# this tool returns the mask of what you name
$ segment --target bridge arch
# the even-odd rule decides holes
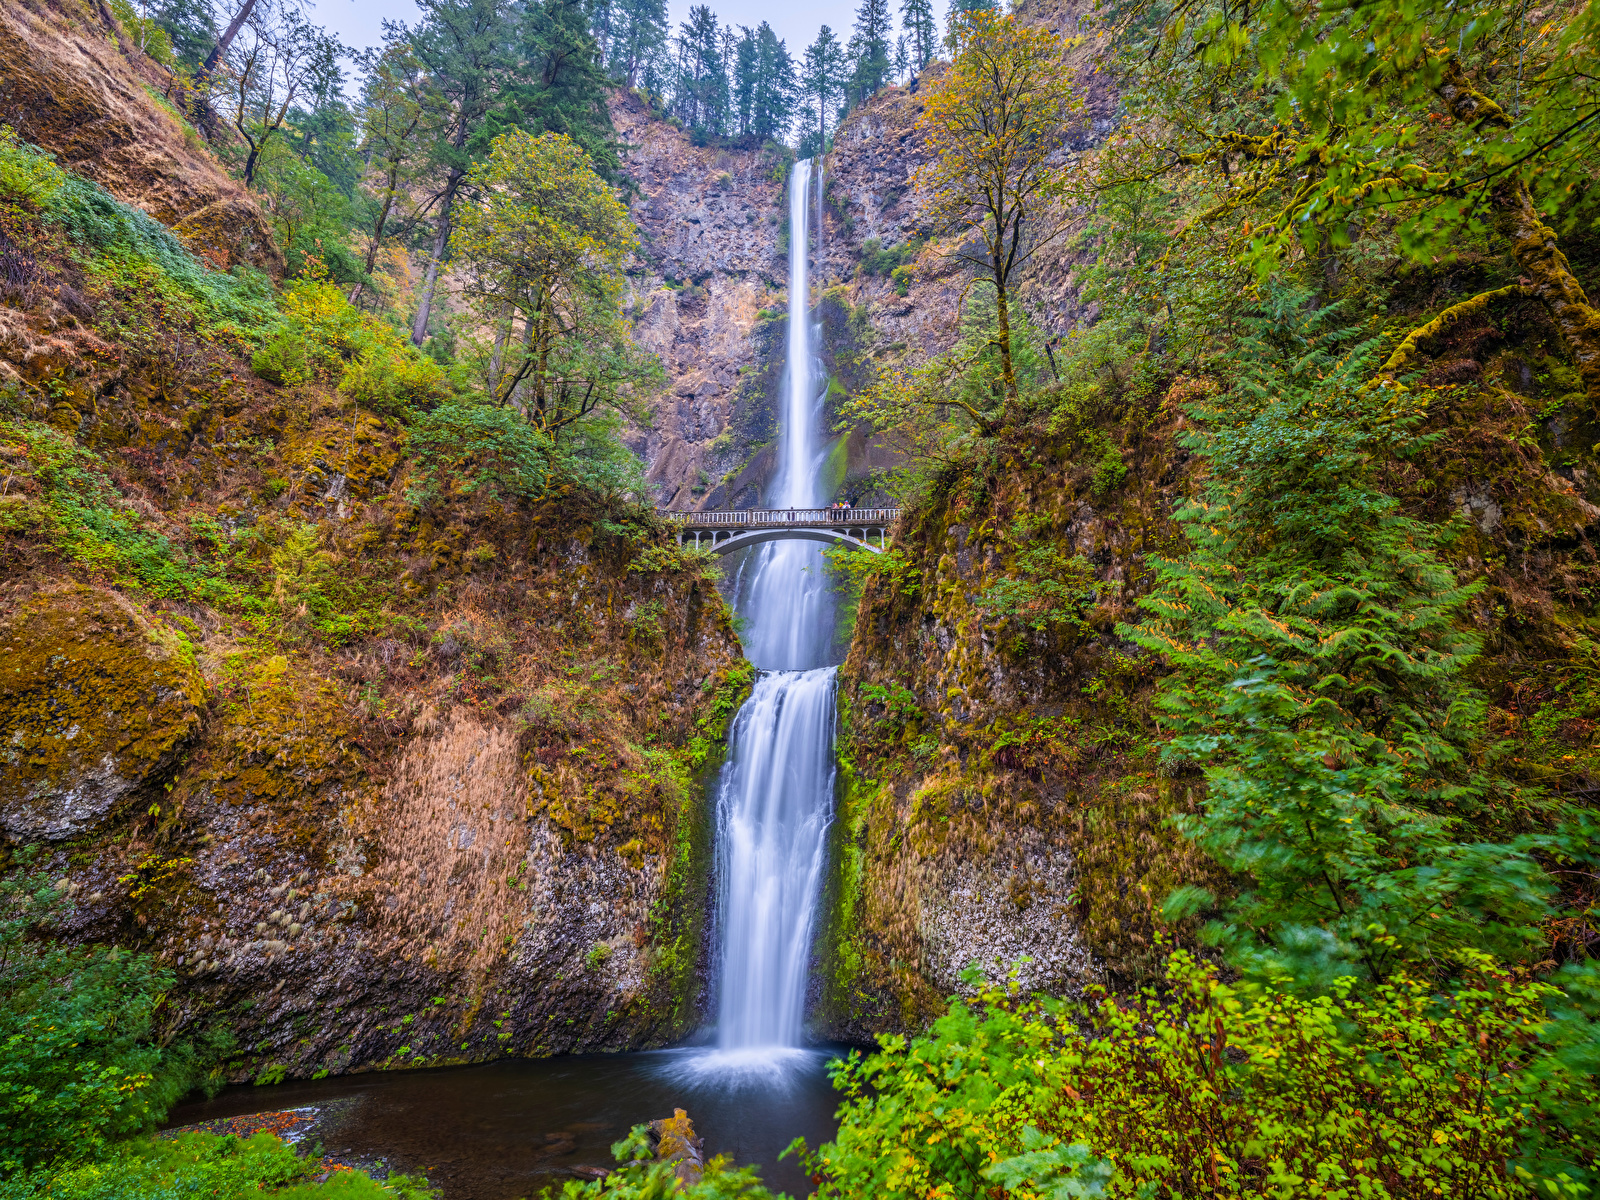
[[[807,540],[866,549],[879,554],[887,547],[889,530],[900,514],[899,510],[836,506],[825,508],[798,508],[779,510],[719,510],[705,511],[657,510],[661,518],[675,528],[678,544],[710,548],[720,556],[751,545],[783,539]]]
[[[778,540],[808,540],[865,549],[880,554],[886,541],[886,531],[878,529],[845,530],[840,528],[805,526],[786,526],[735,530],[688,530],[679,535],[680,543],[708,547],[719,557],[748,546]],[[880,544],[875,545],[868,539],[877,534]]]

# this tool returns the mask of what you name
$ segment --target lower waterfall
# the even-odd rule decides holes
[[[718,798],[718,872],[721,957],[718,1045],[724,1052],[800,1045],[814,913],[820,890],[833,787],[833,668],[763,674],[734,722],[732,756],[722,777]]]

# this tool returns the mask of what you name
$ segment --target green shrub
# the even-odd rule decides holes
[[[878,238],[869,238],[864,242],[860,260],[860,272],[867,276],[893,276],[896,269],[915,260],[924,243],[922,239],[912,238],[895,247],[884,247]]]
[[[881,1037],[881,1052],[837,1066],[835,1082],[847,1095],[838,1136],[807,1156],[820,1197],[966,1195],[1158,1197],[1504,1197],[1533,1195],[1535,1176],[1506,1166],[1521,1139],[1540,1119],[1525,1072],[1555,988],[1498,972],[1483,955],[1461,959],[1462,984],[1444,995],[1429,981],[1400,976],[1359,997],[1348,978],[1328,995],[1308,999],[1271,988],[1231,988],[1212,969],[1179,952],[1169,960],[1168,987],[1076,1007],[983,985],[975,1008],[957,1000],[923,1037]],[[1600,1090],[1592,1077],[1566,1080],[1569,1102],[1592,1105]],[[1539,1184],[1550,1196],[1580,1194],[1574,1178],[1562,1172]]]
[[[586,1183],[566,1182],[561,1193],[562,1200],[775,1200],[752,1168],[731,1168],[723,1157],[711,1158],[700,1181],[686,1185],[677,1178],[675,1163],[653,1161],[654,1150],[646,1125],[634,1127],[628,1138],[613,1145],[612,1151],[620,1166],[604,1179]]]
[[[552,472],[552,447],[547,439],[514,410],[471,403],[446,404],[421,417],[412,431],[410,446],[418,472],[418,484],[409,499],[419,505],[444,491],[468,496],[479,491],[516,500],[536,501],[545,494]]]
[[[283,316],[251,360],[256,374],[281,386],[300,386],[314,382],[335,382],[341,392],[373,411],[397,415],[408,407],[426,408],[454,397],[457,389],[448,371],[436,361],[418,351],[395,328],[376,315],[361,311],[348,302],[342,289],[322,278],[312,263],[309,278],[289,284],[281,295]]]
[[[397,414],[406,407],[428,408],[452,398],[454,390],[447,372],[433,359],[420,354],[386,345],[373,345],[364,350],[345,369],[338,389],[363,406],[380,413]]]
[[[0,199],[37,210],[46,206],[66,184],[67,176],[48,154],[18,140],[11,126],[0,125]]]
[[[1038,534],[1021,518],[1012,524],[1012,538],[1021,543],[1007,575],[987,585],[975,600],[975,606],[991,619],[1016,621],[1038,632],[1054,625],[1068,626],[1080,633],[1093,632],[1086,619],[1088,608],[1094,603],[1098,591],[1115,586],[1097,582],[1092,564],[1081,555],[1065,556],[1053,543],[1032,541]]]
[[[0,1182],[0,1200],[184,1200],[201,1195],[209,1200],[251,1200],[264,1195],[297,1200],[428,1200],[436,1194],[422,1180],[392,1175],[381,1185],[361,1171],[338,1171],[324,1185],[306,1182],[309,1175],[323,1171],[317,1160],[304,1160],[274,1135],[262,1132],[249,1139],[190,1132],[160,1139],[138,1139],[116,1146],[100,1160],[63,1169],[38,1171]]]
[[[172,1103],[206,1077],[203,1054],[186,1043],[168,1044],[158,1025],[158,1008],[176,980],[149,955],[95,947],[72,947],[41,936],[70,907],[66,892],[47,883],[42,876],[25,870],[0,881],[0,1173],[94,1156],[115,1140],[151,1129]],[[216,1039],[205,1048],[213,1054],[224,1047]]]
[[[914,269],[906,264],[894,268],[890,273],[890,278],[897,296],[904,297],[909,295],[910,284],[914,274]]]

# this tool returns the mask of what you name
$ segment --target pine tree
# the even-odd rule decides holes
[[[610,39],[607,63],[611,75],[631,87],[642,86],[651,91],[659,90],[661,62],[668,36],[666,0],[612,0],[609,17]]]
[[[904,81],[909,74],[910,66],[910,58],[907,37],[904,33],[897,37],[893,59],[893,75],[897,82]]]
[[[752,110],[751,132],[764,140],[781,140],[786,134],[793,112],[796,87],[794,63],[783,41],[778,38],[768,23],[763,21],[756,31],[756,71]]]
[[[728,107],[728,81],[721,54],[722,37],[717,18],[706,4],[690,7],[688,20],[682,23],[676,40],[677,60],[677,77],[674,89],[673,113],[687,126],[703,133],[721,135]]]
[[[583,0],[582,5],[584,18],[598,48],[600,62],[605,65],[609,60],[609,50],[612,36],[614,9],[612,0]]]
[[[520,26],[520,71],[508,92],[520,111],[522,127],[534,134],[550,131],[565,134],[583,148],[602,177],[615,183],[619,163],[615,133],[604,98],[608,81],[601,66],[600,49],[592,33],[581,0],[529,0]]]
[[[732,67],[731,106],[736,114],[736,126],[739,136],[747,136],[751,133],[758,68],[758,52],[755,34],[747,27],[741,27],[741,36],[737,44]]]
[[[849,49],[853,70],[849,91],[853,103],[860,103],[883,88],[888,81],[891,70],[889,38],[894,27],[887,0],[863,0],[857,14]]]
[[[983,11],[995,11],[998,7],[997,0],[952,0],[947,12],[947,25],[953,27],[964,14]]]
[[[165,0],[150,9],[149,15],[167,35],[175,56],[180,63],[192,69],[203,61],[218,39],[219,33],[210,7],[202,0]]]
[[[902,27],[910,41],[911,66],[913,71],[920,72],[934,56],[937,46],[937,25],[933,13],[932,0],[904,0],[901,9]]]
[[[814,122],[818,152],[825,148],[829,127],[829,116],[838,98],[842,96],[848,67],[845,51],[828,25],[823,25],[815,42],[806,50],[801,78],[801,91],[810,101],[808,127]]]

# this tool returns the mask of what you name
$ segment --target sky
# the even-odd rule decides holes
[[[797,60],[814,39],[821,24],[829,24],[841,41],[848,40],[856,5],[852,0],[820,0],[814,3],[797,4],[771,0],[706,0],[722,24],[757,26],[766,19]],[[358,49],[380,44],[384,19],[414,23],[420,14],[412,0],[314,0],[309,17],[338,36],[345,45]],[[669,12],[673,33],[687,16],[691,0],[669,0]],[[891,4],[898,17],[898,0]]]

